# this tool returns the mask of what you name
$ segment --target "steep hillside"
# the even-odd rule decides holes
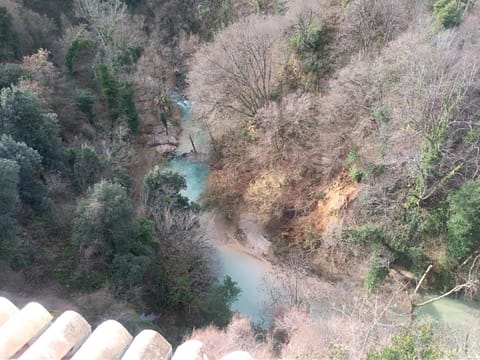
[[[127,313],[128,327],[158,326],[173,344],[194,327],[212,326],[194,332],[214,353],[219,334],[227,339],[219,349],[241,348],[260,358],[350,358],[387,359],[406,352],[430,359],[462,355],[451,349],[468,348],[469,337],[456,343],[416,320],[427,294],[452,295],[475,302],[479,300],[480,192],[479,172],[480,127],[480,5],[474,0],[64,0],[4,0],[0,6],[0,237],[1,289],[13,295],[17,283],[44,297],[43,288],[51,289],[55,296],[81,299],[75,303],[94,322],[113,309]],[[201,220],[207,209],[223,216],[232,237],[241,240],[248,227],[261,240],[255,256],[267,254],[275,273],[263,283],[270,300],[265,312],[271,319],[270,329],[260,329],[237,317],[229,324],[240,289],[230,277],[219,278],[213,245]],[[185,192],[189,178],[167,170],[172,158],[199,165],[195,187],[201,189],[208,173],[207,188],[197,205]],[[212,150],[175,153],[181,139],[186,139],[185,106],[193,110],[193,133],[203,129]],[[161,320],[144,321],[133,312],[161,314]],[[101,306],[90,305],[99,296]]]

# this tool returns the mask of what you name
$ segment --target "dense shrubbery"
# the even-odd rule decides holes
[[[0,61],[11,60],[15,58],[17,51],[17,42],[18,40],[17,35],[14,31],[12,26],[13,20],[11,15],[8,11],[6,7],[0,5]]]
[[[465,7],[465,0],[436,0],[433,5],[433,12],[440,24],[446,28],[449,28],[457,26],[461,23],[462,17],[462,13]]]
[[[15,161],[19,167],[19,179],[18,192],[20,200],[24,203],[31,206],[37,210],[41,210],[45,204],[46,188],[41,178],[43,168],[41,162],[42,158],[37,151],[29,147],[24,142],[17,142],[11,137],[3,134],[0,138],[0,159],[5,159]]]
[[[94,186],[89,192],[85,198],[80,201],[77,209],[72,236],[72,241],[81,248],[84,255],[83,260],[88,262],[89,253],[94,256],[94,260],[98,260],[103,264],[107,264],[111,262],[115,253],[128,251],[130,240],[136,236],[137,230],[136,222],[134,220],[134,212],[133,207],[126,191],[123,187],[117,184],[102,181]]]
[[[139,120],[134,97],[134,91],[133,84],[126,82],[119,89],[119,93],[120,107],[124,112],[127,118],[127,125],[134,135],[137,135],[139,130]]]
[[[134,135],[138,134],[139,126],[139,122],[138,115],[134,99],[134,92],[133,85],[127,82],[123,83],[118,82],[112,69],[111,69],[105,64],[102,63],[97,65],[96,70],[96,75],[100,85],[101,90],[105,98],[106,103],[110,119],[114,122],[120,115],[125,114],[128,126]]]
[[[329,30],[326,26],[316,24],[312,13],[310,16],[300,16],[294,28],[294,33],[290,40],[290,45],[299,63],[299,68],[301,81],[307,89],[318,90],[321,80],[328,68],[328,61],[327,57],[329,36]]]
[[[118,102],[118,85],[114,75],[111,69],[105,64],[101,63],[96,66],[96,76],[102,93],[105,99],[106,104],[109,117],[113,121],[117,119],[119,115]]]
[[[27,75],[27,71],[20,65],[15,63],[0,63],[0,89],[11,86],[12,85],[16,85],[21,78]]]
[[[17,225],[15,219],[15,206],[18,192],[19,174],[19,165],[14,161],[0,158],[0,265],[5,262],[8,262],[12,247],[16,239]]]
[[[79,192],[83,192],[90,186],[96,183],[101,179],[104,167],[102,161],[93,148],[86,145],[84,145],[78,149],[72,150],[71,154],[72,156],[71,160],[72,164],[72,182],[75,189]]]
[[[42,163],[48,168],[57,168],[61,166],[61,162],[64,157],[64,147],[59,135],[59,127],[56,114],[46,111],[35,93],[26,88],[21,88],[14,87],[1,89],[0,102],[0,132],[11,135],[16,141],[26,142],[26,145],[36,150],[42,157]]]
[[[437,342],[431,325],[422,325],[419,329],[405,330],[395,335],[392,340],[392,344],[377,352],[375,351],[370,351],[367,355],[367,360],[392,360],[396,359],[401,360],[417,359],[430,360],[438,360],[447,358],[445,353],[441,350],[439,345]]]
[[[450,215],[447,223],[448,233],[447,253],[454,259],[460,261],[476,250],[480,245],[480,181],[471,181],[466,183],[457,191],[451,194],[448,198]]]
[[[388,274],[389,270],[388,271],[388,266],[386,266],[384,262],[378,259],[374,259],[370,265],[367,273],[364,280],[364,287],[369,294],[371,294],[383,281]]]
[[[90,122],[92,122],[95,115],[93,109],[93,107],[96,101],[96,97],[91,91],[87,90],[79,90],[75,95],[75,101],[76,105],[80,111],[81,111],[86,115]]]

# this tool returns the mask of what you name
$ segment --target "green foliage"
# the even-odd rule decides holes
[[[126,170],[120,165],[115,163],[111,165],[112,169],[111,168],[113,176],[112,181],[119,184],[128,190],[132,187],[133,181],[132,179]]]
[[[358,153],[356,149],[354,148],[352,148],[349,152],[347,156],[346,162],[346,166],[349,167],[359,162],[360,158]]]
[[[65,154],[63,145],[59,135],[59,127],[56,114],[47,112],[39,100],[36,94],[25,88],[12,87],[14,88],[3,88],[0,95],[0,132],[9,134],[17,141],[25,142],[28,146],[38,151],[42,158],[42,163],[48,168],[58,168]]]
[[[72,237],[72,242],[79,250],[80,255],[77,264],[77,268],[73,278],[79,286],[89,290],[95,289],[101,286],[106,280],[111,279],[117,294],[131,289],[131,282],[138,275],[132,274],[122,284],[122,279],[125,275],[125,271],[137,271],[140,258],[129,252],[137,245],[136,240],[138,236],[138,224],[134,218],[134,210],[125,188],[117,184],[102,181],[94,185],[84,198],[79,201],[73,226]],[[120,266],[128,266],[132,267],[120,270]]]
[[[87,252],[93,251],[99,257],[102,262],[109,264],[112,260],[114,254],[125,252],[130,248],[130,240],[136,237],[138,228],[134,218],[134,212],[133,207],[125,189],[120,185],[103,181],[94,186],[88,193],[86,197],[80,200],[77,209],[73,227],[72,238],[73,243],[84,250],[91,249]]]
[[[371,224],[366,224],[361,226],[353,228],[347,228],[343,229],[342,234],[342,238],[345,243],[352,247],[370,247],[379,245],[385,241],[385,236],[383,230]]]
[[[0,61],[5,61],[10,59],[14,59],[18,52],[17,47],[18,40],[16,34],[13,29],[12,25],[13,21],[12,17],[8,11],[5,6],[0,6]]]
[[[10,257],[12,248],[16,239],[17,225],[15,219],[15,206],[18,194],[19,176],[20,166],[14,161],[0,158],[0,263],[7,262]]]
[[[78,250],[73,244],[69,243],[63,243],[62,246],[62,251],[54,258],[55,267],[53,275],[56,280],[60,283],[67,286],[71,284],[72,278],[76,268],[78,260]]]
[[[19,80],[27,74],[26,70],[20,65],[15,63],[0,63],[0,89],[6,87],[17,84]]]
[[[236,282],[232,280],[229,276],[225,276],[223,283],[217,283],[212,285],[209,291],[206,299],[202,305],[201,308],[203,315],[205,324],[213,323],[215,326],[224,327],[228,325],[233,314],[229,307],[238,299],[238,297],[241,291]]]
[[[137,256],[131,253],[123,253],[115,255],[111,265],[111,275],[110,280],[113,284],[114,290],[117,294],[120,294],[124,297],[130,294],[134,289],[142,287],[145,274],[148,270],[152,261],[151,257],[147,256]]]
[[[72,185],[78,192],[82,193],[90,186],[96,183],[101,179],[104,168],[101,160],[93,148],[87,145],[82,145],[81,148],[72,150]]]
[[[144,177],[144,186],[143,191],[144,195],[144,199],[147,209],[155,210],[167,208],[186,209],[190,208],[189,200],[180,194],[181,190],[186,189],[186,182],[184,177],[177,173],[170,171],[163,171],[157,166]]]
[[[371,224],[365,224],[357,227],[343,228],[341,239],[356,256],[366,252],[381,252],[383,256],[389,260],[414,271],[421,266],[425,258],[422,247],[417,245],[416,240],[422,236],[419,230],[419,225],[423,220],[419,213],[414,213],[404,219],[394,219],[388,224],[382,228]]]
[[[359,167],[358,163],[360,162],[360,158],[358,153],[356,149],[352,148],[349,152],[346,159],[345,164],[348,170],[348,174],[351,181],[357,182],[361,182],[364,176],[364,171]]]
[[[154,233],[154,229],[155,223],[151,220],[144,217],[137,218],[138,229],[138,233],[137,238],[130,251],[136,255],[145,255],[152,251],[150,251],[149,247],[152,248],[154,247],[154,238],[153,240]]]
[[[139,48],[135,48],[127,46],[123,46],[119,51],[117,55],[113,60],[116,67],[133,66],[141,55],[141,49]]]
[[[70,74],[73,74],[74,70],[74,61],[76,56],[81,49],[91,47],[95,44],[92,40],[83,38],[81,30],[78,35],[73,39],[68,48],[66,54],[65,63]]]
[[[120,87],[119,92],[120,105],[122,109],[125,113],[127,117],[127,122],[128,126],[134,135],[137,135],[139,130],[139,120],[134,98],[134,89],[132,84],[127,82]]]
[[[364,175],[363,171],[355,166],[352,166],[349,170],[349,177],[351,181],[357,182],[361,182],[361,181],[364,176]]]
[[[450,215],[447,224],[448,234],[447,254],[452,258],[460,261],[477,249],[480,244],[480,181],[468,181],[459,190],[451,194],[448,198]]]
[[[435,338],[432,326],[430,325],[424,325],[419,329],[404,330],[394,336],[392,340],[392,344],[386,347],[378,352],[374,351],[370,351],[367,355],[367,360],[411,360],[415,359],[430,360],[437,360],[444,359],[446,354],[441,350]]]
[[[374,118],[378,123],[383,124],[387,123],[391,120],[392,116],[390,109],[386,106],[382,106],[375,108],[375,109],[372,114]]]
[[[35,285],[45,284],[50,275],[51,266],[52,264],[45,249],[35,244],[25,244],[22,246],[17,248],[13,259],[12,260],[11,266],[14,271],[18,271],[22,270],[23,274],[28,282]]]
[[[367,273],[364,280],[364,287],[366,291],[370,294],[380,285],[388,274],[389,270],[385,263],[378,259],[374,259],[370,265]]]
[[[127,82],[121,83],[118,82],[112,69],[111,69],[105,64],[101,63],[96,66],[96,74],[102,93],[105,98],[110,119],[113,121],[117,120],[120,115],[124,113],[127,119],[127,124],[134,135],[137,135],[139,130],[139,120],[134,97],[134,89],[132,83]]]
[[[294,32],[289,42],[290,46],[299,62],[301,72],[306,81],[313,89],[317,90],[319,83],[321,77],[328,67],[327,58],[329,38],[329,29],[322,25],[316,25],[312,15],[308,17],[299,17],[299,18],[294,28]]]
[[[451,28],[457,26],[461,23],[462,19],[462,13],[466,5],[465,1],[461,0],[436,0],[433,5],[433,13],[436,18],[441,25],[446,28]]]
[[[20,166],[19,175],[19,196],[22,202],[29,205],[38,210],[41,210],[45,201],[46,189],[40,177],[43,169],[41,163],[41,157],[36,150],[30,148],[24,143],[17,143],[11,136],[5,135],[0,136],[0,159],[6,159],[14,161]]]
[[[101,63],[96,66],[95,72],[102,93],[106,101],[108,114],[111,120],[113,121],[117,119],[119,115],[118,98],[118,84],[116,80],[115,76],[112,71],[106,64]]]
[[[91,91],[87,90],[79,90],[75,95],[74,99],[77,107],[81,111],[87,116],[90,122],[93,120],[94,116],[93,107],[96,101],[96,97]]]

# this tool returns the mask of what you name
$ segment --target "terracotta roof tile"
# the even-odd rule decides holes
[[[121,324],[113,320],[108,320],[102,323],[92,333],[90,324],[79,314],[73,311],[65,311],[52,323],[53,316],[40,304],[33,302],[28,304],[20,310],[6,298],[0,297],[0,360],[16,359],[21,360],[60,360],[64,359],[79,360],[107,360],[112,359],[139,360],[169,360],[172,355],[172,347],[160,334],[152,330],[144,330],[134,338]]]

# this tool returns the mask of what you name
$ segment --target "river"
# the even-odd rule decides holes
[[[230,276],[242,290],[237,300],[233,305],[231,309],[249,317],[256,324],[261,325],[269,321],[265,316],[265,306],[268,300],[266,291],[263,286],[263,279],[271,268],[269,263],[256,256],[247,248],[236,242],[232,234],[233,230],[225,223],[221,217],[214,213],[203,213],[202,218],[202,224],[216,252],[219,261],[218,272],[218,277],[221,281],[226,275]],[[176,95],[174,99],[180,107],[182,114],[182,132],[177,150],[177,155],[190,153],[192,149],[191,138],[199,152],[198,156],[178,156],[169,161],[167,168],[183,175],[186,180],[187,188],[181,193],[195,203],[200,200],[201,195],[204,190],[209,172],[209,166],[205,159],[209,151],[209,146],[205,135],[201,128],[192,118],[189,102]],[[255,234],[256,228],[251,226],[252,222],[246,222],[246,229],[249,237],[264,238],[261,233]]]

